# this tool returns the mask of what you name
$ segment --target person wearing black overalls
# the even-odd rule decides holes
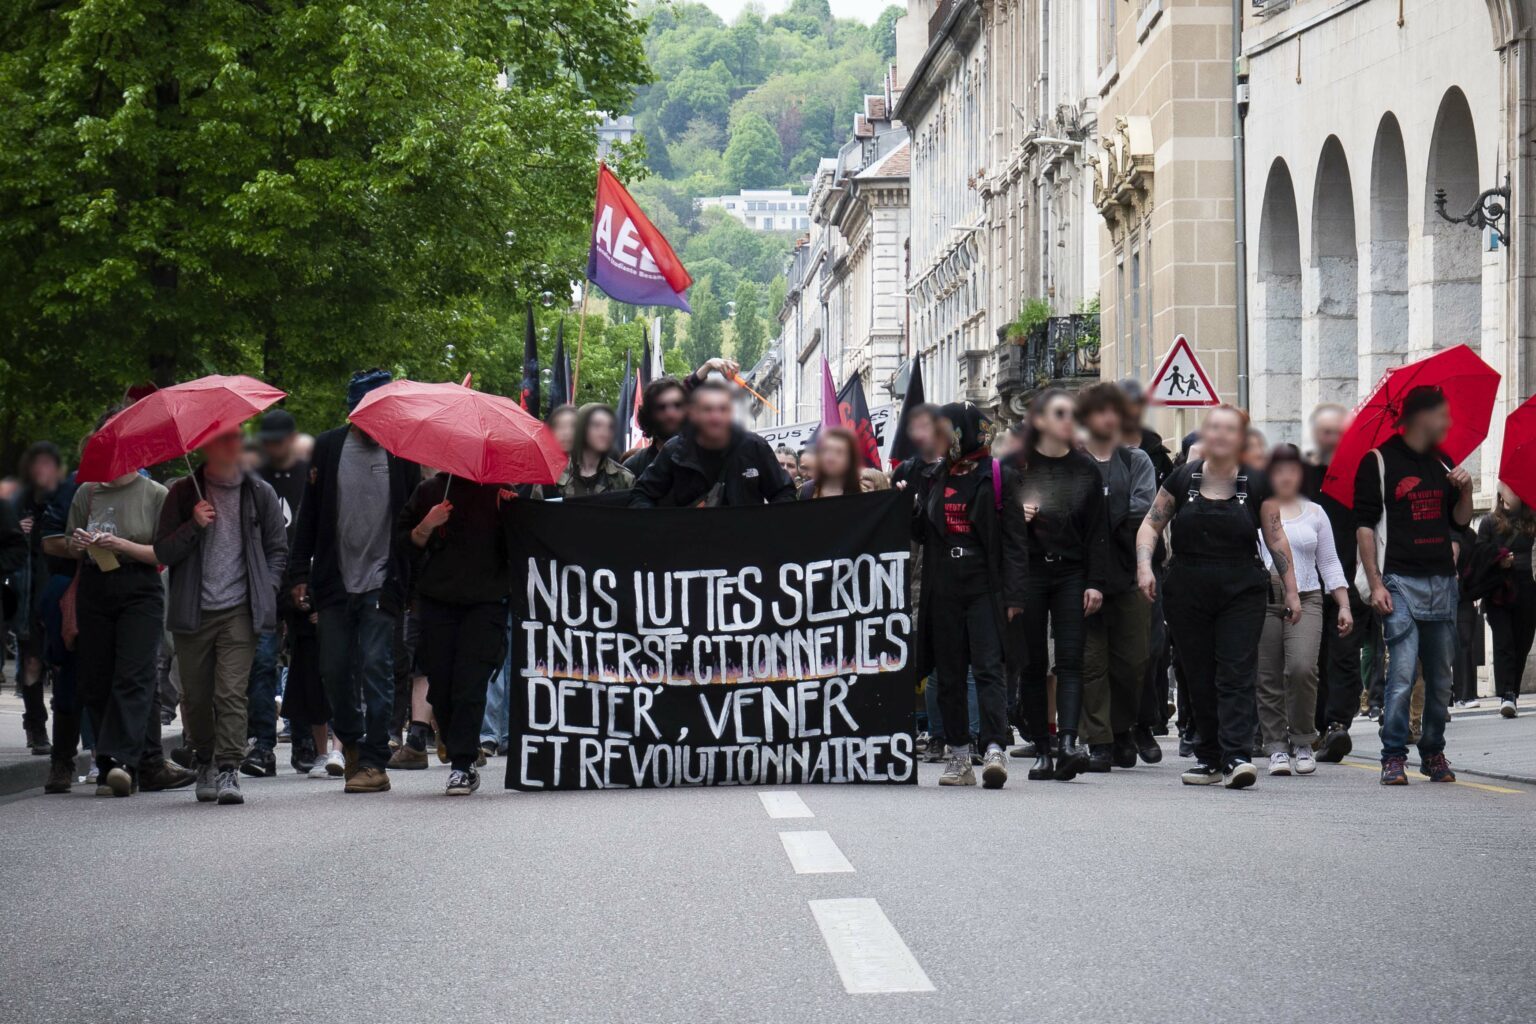
[[[1240,462],[1248,426],[1247,414],[1225,404],[1209,411],[1201,430],[1202,458],[1191,460],[1167,477],[1137,535],[1138,586],[1150,602],[1158,595],[1152,555],[1164,527],[1171,521],[1173,561],[1165,580],[1164,609],[1188,686],[1189,705],[1197,733],[1196,764],[1181,776],[1186,785],[1220,784],[1235,789],[1252,785],[1258,776],[1248,757],[1255,729],[1256,658],[1271,583],[1258,554],[1257,537],[1262,536],[1284,588],[1284,618],[1293,625],[1301,616],[1290,547],[1263,474]]]

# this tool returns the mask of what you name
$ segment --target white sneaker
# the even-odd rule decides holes
[[[1268,771],[1271,776],[1288,776],[1292,774],[1292,769],[1289,755],[1284,752],[1274,752],[1269,757],[1269,767]]]
[[[1480,708],[1480,701],[1476,699],[1470,700],[1459,700],[1454,703],[1457,708],[1467,709]]]
[[[1317,763],[1312,748],[1308,745],[1303,745],[1296,748],[1292,764],[1296,773],[1300,775],[1310,774],[1316,771]]]
[[[1500,713],[1502,717],[1511,719],[1517,717],[1518,712],[1516,704],[1514,700],[1505,699],[1501,702],[1500,709]]]
[[[328,775],[333,778],[340,778],[344,775],[346,766],[345,758],[341,750],[333,749],[326,758],[324,766]]]

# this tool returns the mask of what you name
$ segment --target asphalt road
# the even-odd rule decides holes
[[[291,776],[247,782],[245,807],[197,805],[189,791],[129,798],[16,796],[0,806],[0,1022],[295,1021],[855,1021],[1001,1020],[1029,1022],[1375,1021],[1530,1022],[1536,933],[1536,789],[1511,783],[1381,789],[1368,765],[1323,766],[1312,778],[1267,779],[1245,792],[1180,787],[1173,757],[1159,765],[1061,784],[1014,781],[1002,791],[936,789],[936,767],[925,765],[921,788],[807,787],[795,791],[812,817],[772,817],[759,789],[521,795],[489,785],[468,800],[443,797],[446,769],[394,774],[389,795],[344,796],[340,784]],[[799,811],[792,797],[773,809]]]

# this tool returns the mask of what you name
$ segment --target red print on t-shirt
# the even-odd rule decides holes
[[[968,517],[967,503],[963,500],[952,500],[959,494],[954,487],[946,487],[944,494],[945,499],[944,510],[946,529],[948,533],[956,535],[969,535],[972,531],[972,525]]]
[[[1394,495],[1395,499],[1400,501],[1417,487],[1421,482],[1421,478],[1414,476],[1406,476],[1399,481],[1396,486]]]

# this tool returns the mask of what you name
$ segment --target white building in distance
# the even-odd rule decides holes
[[[761,231],[805,231],[810,227],[809,195],[796,194],[789,190],[744,190],[737,194],[698,198],[694,200],[695,210],[721,209],[751,229]]]

